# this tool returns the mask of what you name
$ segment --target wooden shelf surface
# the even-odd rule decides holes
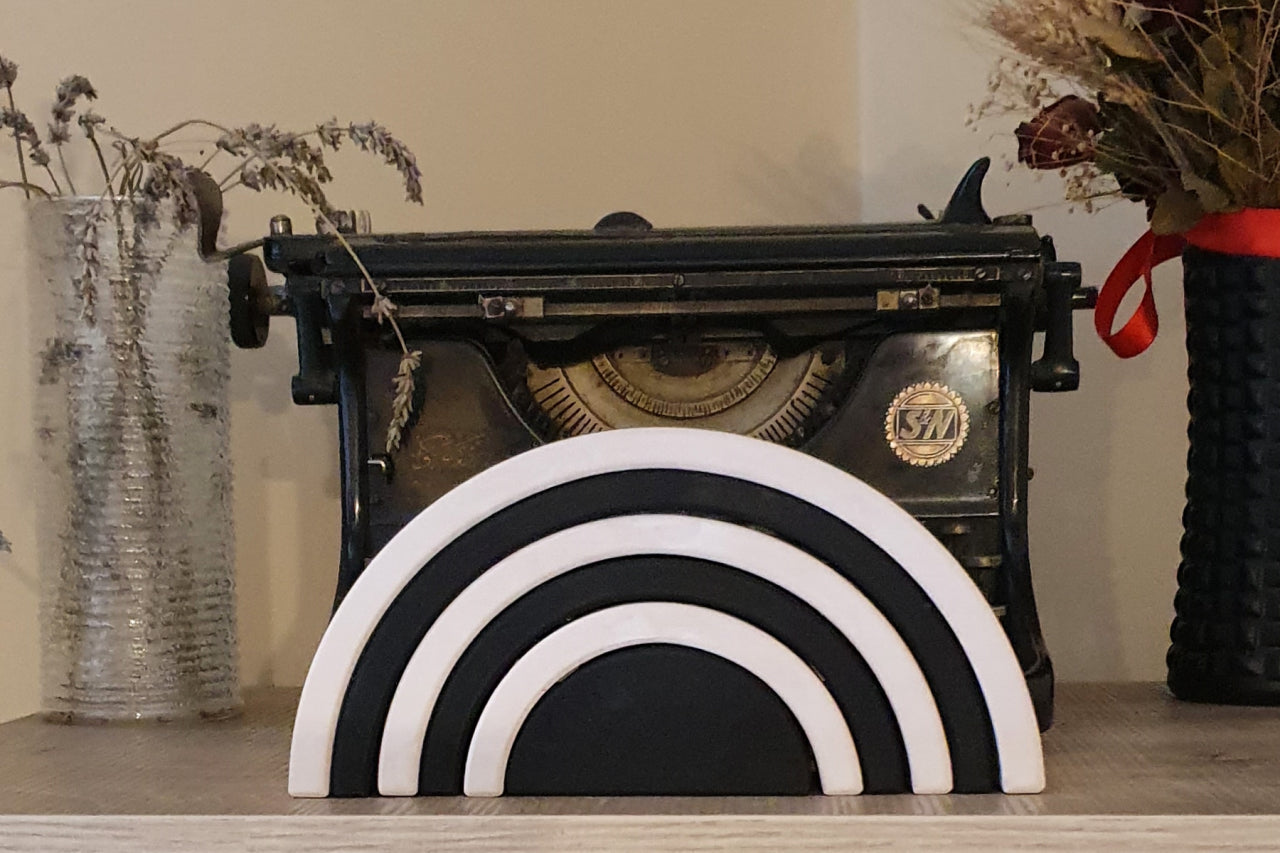
[[[1280,709],[1219,707],[1178,703],[1156,684],[1066,685],[1060,687],[1055,725],[1044,737],[1049,788],[1041,796],[895,796],[784,798],[574,798],[294,800],[285,791],[289,737],[297,691],[278,689],[250,692],[242,717],[218,723],[117,726],[61,726],[30,717],[0,726],[0,850],[283,849],[334,850],[399,846],[436,850],[845,850],[856,844],[947,850],[992,849],[1030,842],[1043,849],[1078,849],[1124,843],[1132,849],[1247,849],[1280,846]]]

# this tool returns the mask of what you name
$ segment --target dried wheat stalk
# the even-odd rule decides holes
[[[1093,198],[1110,193],[1146,202],[1156,231],[1184,231],[1205,214],[1249,207],[1280,207],[1280,4],[1273,0],[990,0],[979,4],[977,18],[1007,52],[994,67],[988,96],[973,109],[973,118],[1018,109],[1035,116],[1018,128],[1021,161],[1036,168],[1058,168],[1068,179],[1068,198]],[[1097,105],[1091,121],[1071,102],[1074,118],[1067,122],[1062,101],[1073,94]]]

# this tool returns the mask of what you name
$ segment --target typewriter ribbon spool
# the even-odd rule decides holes
[[[804,453],[744,436],[699,429],[641,428],[610,431],[555,442],[506,460],[473,477],[425,509],[376,555],[334,614],[308,672],[293,732],[288,789],[296,796],[567,794],[725,794],[1039,792],[1044,786],[1043,756],[1035,714],[1020,665],[989,603],[947,549],[905,510],[854,476]]]

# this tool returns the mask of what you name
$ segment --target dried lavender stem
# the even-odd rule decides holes
[[[89,139],[95,152],[104,176],[105,184],[104,192],[111,192],[112,184],[112,178],[103,153],[95,137],[90,136]]]
[[[65,161],[61,144],[55,145],[60,165],[66,179],[70,192],[73,196],[78,194],[66,164]]]
[[[240,182],[231,180],[237,177],[245,166],[259,158],[255,155],[244,160],[231,171],[228,175],[218,182],[219,188],[225,192],[238,184]]]
[[[44,168],[50,179],[55,189],[56,194],[60,196],[64,193],[52,170],[47,164]]]
[[[215,145],[214,151],[202,162],[198,168],[199,171],[205,171],[213,160],[222,152]]]
[[[228,135],[232,132],[222,125],[203,119],[190,119],[180,122],[148,140],[149,142],[154,144],[188,127],[197,126],[205,127],[219,131],[222,135]],[[130,138],[111,129],[103,131],[119,139],[130,141]],[[127,190],[122,181],[121,195],[127,194]],[[215,151],[206,162],[210,161],[219,153]],[[132,178],[131,174],[126,169],[126,177]]]
[[[42,187],[38,185],[19,181],[4,181],[0,180],[0,189],[9,188],[21,188],[25,190],[29,199],[32,191],[36,192],[46,199],[51,199],[52,195]]]
[[[21,141],[15,131],[14,135],[20,172],[20,182],[25,188],[31,186],[25,165]],[[11,109],[16,111],[16,104],[13,96],[11,84],[5,86],[8,97],[9,104]],[[29,189],[26,189],[26,198],[31,198]]]
[[[227,135],[231,133],[229,129],[219,124],[202,119],[187,119],[171,127],[152,138],[152,142],[158,142],[171,135],[187,127],[194,126],[202,126],[217,130],[223,135]]]
[[[133,160],[127,160],[120,175],[119,195],[124,196],[130,195],[132,191],[133,173]]]

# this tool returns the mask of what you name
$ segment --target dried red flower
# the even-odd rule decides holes
[[[1018,161],[1034,169],[1058,169],[1093,160],[1094,154],[1094,138],[1102,129],[1098,108],[1085,99],[1071,94],[1042,109],[1031,121],[1020,124],[1014,133],[1019,142]]]

